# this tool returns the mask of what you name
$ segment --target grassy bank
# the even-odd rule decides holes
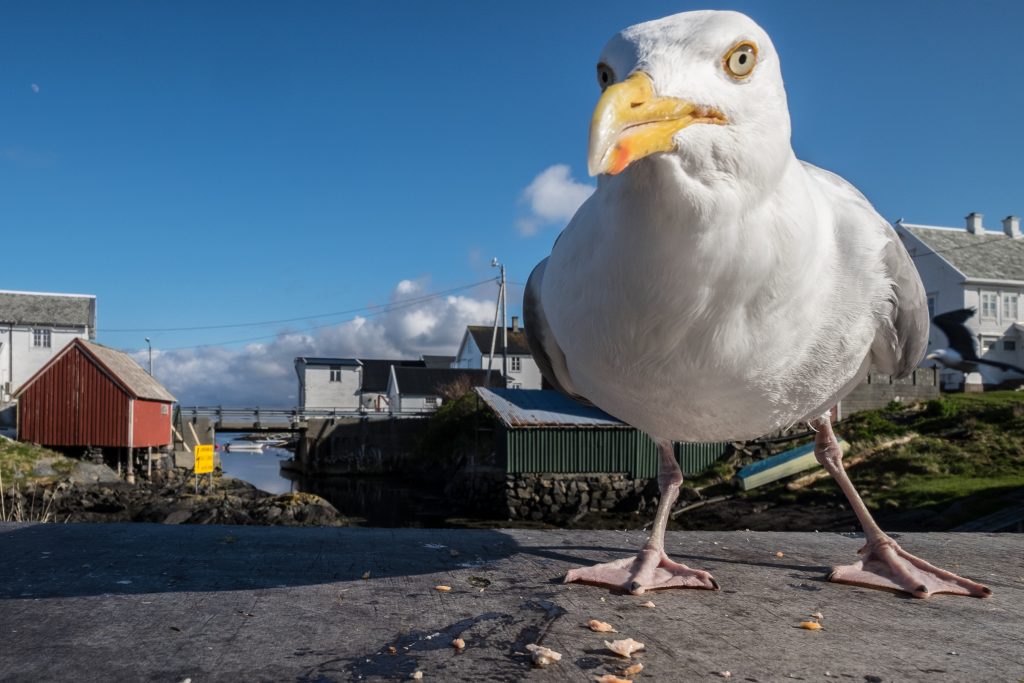
[[[1005,391],[980,394],[951,394],[919,405],[892,404],[883,409],[858,414],[838,425],[837,432],[852,444],[847,457],[849,475],[869,507],[890,525],[907,530],[938,530],[951,528],[1014,503],[1024,492],[1024,392]],[[795,491],[789,481],[778,482],[741,495],[750,501],[799,507],[828,506],[843,509],[845,502],[833,481],[827,477]],[[885,445],[903,436],[903,443]]]
[[[30,481],[51,479],[54,475],[44,476],[38,476],[34,474],[35,467],[42,462],[48,463],[57,476],[69,476],[76,462],[56,452],[31,444],[22,443],[0,438],[0,479],[5,487]]]

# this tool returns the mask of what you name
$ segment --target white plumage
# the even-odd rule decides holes
[[[777,54],[768,35],[744,14],[711,11],[685,13],[625,29],[607,44],[598,63],[598,79],[605,90],[591,122],[590,171],[600,175],[596,192],[584,203],[530,279],[524,303],[527,335],[544,374],[554,385],[649,433],[662,444],[662,507],[671,505],[681,477],[666,445],[670,441],[715,441],[753,438],[802,420],[815,420],[822,430],[819,459],[832,459],[843,477],[830,427],[817,419],[863,378],[872,364],[881,372],[905,375],[924,355],[928,331],[926,298],[917,272],[892,228],[854,187],[836,175],[797,160],[791,146],[788,108]],[[652,587],[713,585],[709,575],[670,562],[661,547],[667,511],[660,508],[651,541],[636,559],[569,573],[569,579],[623,585],[637,593]]]

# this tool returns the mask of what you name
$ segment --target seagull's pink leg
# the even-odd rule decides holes
[[[671,509],[678,495],[683,476],[676,462],[671,442],[658,442],[660,462],[659,475],[660,499],[651,536],[636,557],[622,559],[589,567],[570,570],[566,575],[564,582],[582,582],[623,589],[637,596],[649,590],[672,588],[700,588],[717,590],[719,586],[708,572],[689,568],[684,565],[670,560],[664,550],[664,537]]]
[[[866,543],[859,553],[862,557],[854,564],[834,567],[829,577],[830,581],[868,587],[903,591],[919,598],[926,598],[935,593],[948,593],[978,597],[988,597],[992,591],[983,585],[936,567],[921,559],[902,550],[896,542],[879,528],[849,478],[842,463],[842,451],[833,432],[828,414],[810,422],[811,427],[817,431],[815,442],[815,454],[818,461],[836,481],[847,498],[864,531]]]

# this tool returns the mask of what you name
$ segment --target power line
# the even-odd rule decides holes
[[[158,328],[101,328],[96,331],[101,333],[154,332],[191,331],[219,329],[253,327],[299,321],[353,314],[365,311],[373,311],[379,309],[388,309],[396,304],[393,303],[372,305],[343,311],[256,322],[198,326]],[[473,288],[495,281],[493,277],[478,282],[436,292],[411,299],[407,299],[396,303],[407,304],[419,303],[456,292]]]
[[[371,312],[365,315],[309,327],[299,331],[303,333],[326,328],[354,321],[360,317],[368,318],[377,316],[411,307],[428,300],[436,299],[445,296],[453,291],[477,287],[494,281],[492,278],[475,284],[438,292],[431,295],[388,304],[386,308],[378,306],[379,310]],[[221,346],[277,338],[281,333],[276,333],[253,337],[191,345],[170,347],[161,347],[161,351],[186,350],[212,346]]]

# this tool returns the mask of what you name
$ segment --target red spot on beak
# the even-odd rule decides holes
[[[631,160],[631,153],[628,145],[624,143],[617,143],[612,153],[612,162],[607,172],[612,175],[617,175],[627,167]]]

